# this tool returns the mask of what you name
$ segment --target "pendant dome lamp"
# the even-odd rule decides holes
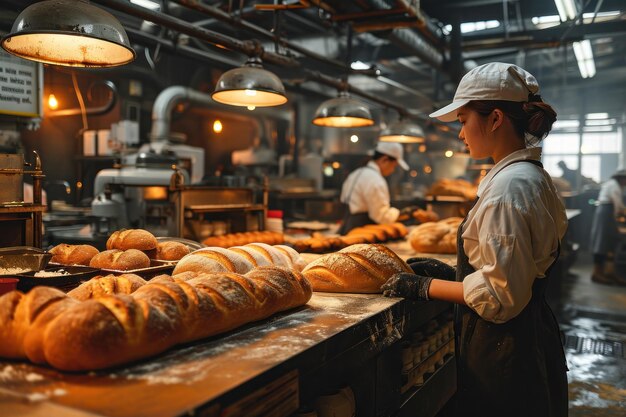
[[[389,124],[380,134],[379,139],[382,142],[413,143],[425,143],[425,135],[423,130],[420,126],[413,122],[403,118],[402,118]]]
[[[10,33],[1,38],[1,47],[8,52],[25,59],[56,65],[78,67],[112,67],[126,64],[134,60],[135,52],[131,46],[127,35],[122,25],[112,14],[92,5],[87,0],[46,0],[31,5],[22,11],[14,22]]]
[[[282,105],[288,101],[285,93],[285,89],[279,77],[269,71],[263,69],[260,57],[251,57],[244,65],[238,68],[232,69],[222,74],[217,83],[215,90],[211,95],[212,99],[223,104],[235,106],[246,106],[265,107]]]
[[[319,126],[348,128],[351,127],[362,127],[374,125],[374,120],[368,107],[362,102],[353,98],[345,91],[340,91],[339,97],[327,100],[320,105],[317,109],[312,123]]]

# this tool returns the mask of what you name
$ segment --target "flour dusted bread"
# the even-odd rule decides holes
[[[243,246],[238,246],[230,248],[213,247],[203,248],[193,252],[180,260],[174,269],[173,275],[185,272],[225,272],[246,273],[256,267],[263,266],[278,266],[300,270],[304,267],[303,262],[299,255],[292,249],[282,245],[274,246],[262,243],[253,243]]]
[[[271,266],[258,268],[244,275],[232,273],[190,274],[183,279],[161,276],[141,286],[131,294],[105,295],[81,301],[50,287],[37,287],[26,294],[16,291],[0,296],[0,357],[19,359],[27,358],[35,363],[46,363],[58,369],[70,371],[83,371],[107,368],[156,355],[176,345],[212,336],[235,328],[249,322],[265,318],[275,313],[305,304],[311,298],[311,287],[301,273]]]
[[[435,196],[459,196],[471,201],[476,198],[477,190],[477,186],[463,179],[441,179],[433,183],[428,194]]]
[[[411,231],[408,237],[409,242],[415,251],[425,253],[451,254],[456,253],[456,244],[458,228],[463,219],[459,217],[453,217],[437,222],[431,222],[420,225]]]
[[[113,232],[107,241],[106,246],[107,249],[116,249],[123,250],[134,249],[142,251],[152,251],[156,249],[158,245],[158,243],[154,235],[147,230],[139,229],[125,229]]]
[[[146,268],[150,266],[150,260],[146,254],[139,250],[133,249],[129,249],[124,251],[116,249],[104,251],[91,258],[90,266],[96,268],[109,269],[125,271],[137,269]]]
[[[357,244],[345,248],[338,252],[325,255],[310,263],[304,268],[303,273],[310,283],[314,291],[366,293],[381,293],[380,287],[393,275],[400,272],[412,272],[409,266],[392,251],[383,245],[373,244]]]
[[[147,281],[135,274],[124,274],[117,276],[113,275],[97,276],[83,283],[67,293],[68,296],[81,301],[113,294],[130,294],[137,290],[141,286],[145,285]]]
[[[175,261],[179,260],[190,253],[190,249],[184,244],[180,242],[172,241],[167,241],[163,242],[159,242],[157,248],[157,252],[156,259],[160,260],[171,261]]]
[[[50,262],[58,263],[64,265],[79,265],[88,266],[92,258],[99,253],[98,249],[90,245],[80,245],[60,244],[50,249],[49,253],[54,254]]]

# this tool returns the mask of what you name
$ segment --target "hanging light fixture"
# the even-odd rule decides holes
[[[417,124],[402,118],[389,124],[387,128],[383,129],[379,137],[379,141],[386,142],[411,143],[421,143],[425,142],[425,135],[423,129]]]
[[[2,38],[1,45],[7,52],[25,59],[64,66],[85,67],[110,67],[126,64],[134,60],[135,53],[131,46],[124,28],[113,15],[90,4],[84,0],[47,0],[33,4],[22,11],[14,22],[10,33]]]
[[[340,91],[339,97],[327,100],[320,105],[317,109],[312,123],[319,126],[330,127],[362,127],[374,125],[374,120],[368,107],[362,102],[353,98],[345,91]]]
[[[276,75],[269,71],[263,69],[260,57],[252,57],[241,67],[229,70],[222,74],[217,83],[215,91],[211,95],[214,100],[221,103],[234,106],[259,107],[278,106],[287,102],[287,98],[285,94],[285,89],[281,81]]]

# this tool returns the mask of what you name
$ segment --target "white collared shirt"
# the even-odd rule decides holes
[[[612,178],[602,184],[600,192],[599,191],[598,202],[601,204],[605,204],[612,203],[614,208],[614,212],[616,216],[620,214],[624,209],[624,206],[622,198],[622,189],[616,178]]]
[[[466,276],[463,282],[464,299],[468,306],[484,319],[496,323],[503,323],[517,316],[529,302],[535,278],[544,278],[546,271],[555,258],[558,245],[567,228],[567,220],[564,207],[560,200],[548,174],[533,163],[509,163],[520,160],[540,160],[541,148],[531,148],[514,152],[496,164],[483,180],[478,189],[479,200],[470,212],[462,234],[464,249],[475,272]]]
[[[340,201],[349,205],[349,209],[351,214],[363,213],[367,212],[370,218],[378,224],[386,224],[395,222],[400,214],[399,210],[390,206],[390,200],[389,189],[386,181],[382,175],[379,166],[373,161],[369,161],[366,166],[353,171],[345,180],[341,192]]]

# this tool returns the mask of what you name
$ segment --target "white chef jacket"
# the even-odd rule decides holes
[[[509,163],[519,160],[540,160],[541,148],[531,148],[514,152],[496,164],[480,183],[478,191],[479,200],[469,213],[462,232],[463,246],[470,263],[476,271],[468,275],[463,282],[464,299],[467,305],[485,320],[497,323],[506,322],[520,313],[530,300],[535,278],[544,278],[547,269],[555,259],[558,245],[567,228],[567,219],[564,208],[548,174],[533,163]]]
[[[342,187],[340,201],[349,205],[349,209],[351,214],[363,213],[367,212],[370,218],[378,224],[386,224],[395,222],[400,214],[399,210],[390,206],[390,198],[388,186],[385,179],[382,175],[378,166],[374,161],[369,161],[366,166],[353,171],[347,178]]]
[[[602,184],[601,189],[599,193],[598,202],[601,204],[605,204],[612,203],[614,208],[614,212],[616,216],[621,213],[624,209],[624,205],[622,195],[622,190],[618,182],[615,178],[611,178],[611,179]]]

